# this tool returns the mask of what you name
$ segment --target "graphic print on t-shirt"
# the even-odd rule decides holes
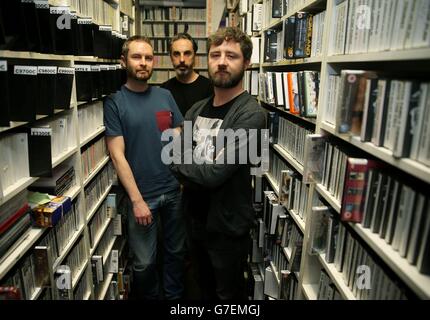
[[[215,147],[215,143],[216,137],[223,122],[222,119],[213,118],[209,118],[198,116],[194,124],[193,129],[193,135],[194,155],[196,160],[200,162],[213,163],[214,159]]]

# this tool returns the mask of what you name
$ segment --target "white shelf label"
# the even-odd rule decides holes
[[[74,75],[75,71],[75,69],[73,68],[63,67],[59,67],[58,70],[58,74],[65,74]]]
[[[112,26],[106,25],[103,25],[99,26],[99,31],[106,31],[111,32],[112,30]]]
[[[75,71],[78,72],[91,72],[91,66],[89,65],[75,65]]]
[[[77,20],[77,24],[92,24],[92,19],[90,18],[78,18]]]
[[[70,14],[70,8],[68,7],[62,6],[60,7],[50,7],[50,13],[53,14]]]
[[[52,129],[50,128],[31,128],[31,135],[34,136],[51,136]]]
[[[19,75],[28,75],[37,76],[37,69],[39,69],[35,66],[14,66],[14,74]]]
[[[7,61],[3,60],[0,60],[0,72],[6,72],[7,70]]]
[[[91,65],[91,71],[95,72],[99,72],[100,70],[100,66],[98,65]]]
[[[37,9],[49,9],[49,5],[48,0],[36,0],[34,1],[36,8]]]
[[[122,68],[121,64],[117,64],[116,67],[117,70],[123,69]]]
[[[21,0],[21,3],[34,3],[34,0]]]
[[[55,66],[38,66],[38,74],[57,74],[57,67]]]
[[[109,66],[107,65],[101,65],[99,66],[101,71],[108,71],[109,70]]]
[[[71,19],[77,20],[75,19],[77,19],[77,15],[76,11],[71,11],[70,13]]]
[[[118,69],[117,68],[116,65],[110,65],[108,66],[110,71],[114,71]]]

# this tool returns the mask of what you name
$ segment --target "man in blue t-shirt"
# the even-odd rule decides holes
[[[104,121],[106,132],[108,149],[119,178],[130,199],[130,208],[128,214],[128,237],[129,245],[134,255],[133,266],[133,285],[132,294],[139,299],[158,299],[160,295],[158,275],[156,266],[157,232],[157,224],[162,223],[164,255],[163,277],[164,295],[166,299],[177,299],[183,296],[183,268],[185,228],[180,209],[181,196],[179,184],[161,159],[162,142],[161,135],[165,129],[179,127],[184,120],[169,90],[149,86],[147,82],[152,75],[154,55],[150,40],[142,36],[133,36],[126,41],[122,50],[121,63],[127,72],[127,81],[118,92],[108,97],[104,103]]]

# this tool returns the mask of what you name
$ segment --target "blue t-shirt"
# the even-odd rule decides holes
[[[130,166],[137,185],[144,198],[156,196],[179,187],[179,184],[166,165],[161,162],[161,153],[163,145],[160,134],[167,128],[173,128],[182,124],[183,118],[169,90],[151,86],[144,92],[133,92],[123,85],[121,90],[106,98],[104,104],[104,124],[106,128],[106,136],[123,136],[125,144],[125,156]]]

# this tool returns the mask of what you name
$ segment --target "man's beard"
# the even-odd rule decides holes
[[[210,68],[209,70],[209,77],[214,86],[214,87],[225,88],[232,88],[238,85],[244,76],[245,68],[243,68],[239,73],[233,74],[230,72],[225,71],[227,70],[219,70],[215,73],[211,72]],[[222,75],[216,73],[218,72],[224,72],[224,74]]]
[[[179,77],[183,77],[187,76],[191,73],[192,69],[192,65],[191,65],[180,64],[175,66],[175,70],[177,74]],[[181,67],[186,67],[183,69],[181,69]]]
[[[150,79],[152,75],[152,70],[149,70],[145,68],[144,70],[135,71],[130,68],[127,66],[126,68],[127,72],[127,76],[137,81],[147,82]],[[139,73],[142,71],[146,71],[146,73]]]

